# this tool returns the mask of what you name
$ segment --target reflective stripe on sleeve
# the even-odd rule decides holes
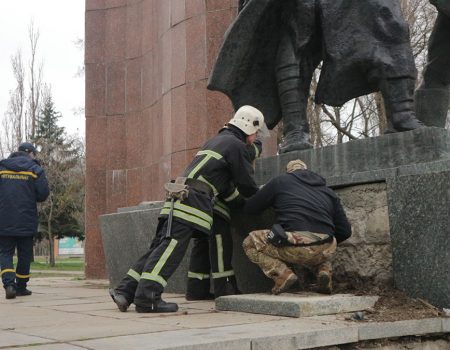
[[[239,196],[239,192],[238,189],[235,189],[235,190],[231,195],[226,198],[223,199],[227,202],[230,202],[231,201]]]

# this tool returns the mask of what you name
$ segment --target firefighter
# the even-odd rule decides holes
[[[186,294],[186,300],[207,300],[226,295],[240,294],[232,265],[232,259],[233,245],[230,228],[231,215],[229,209],[242,207],[245,201],[235,186],[231,183],[228,191],[225,195],[216,197],[213,209],[213,218],[212,235],[209,237],[203,236],[194,239],[190,260],[190,267],[188,273],[188,280]],[[248,144],[247,149],[251,162],[260,157],[262,150],[262,143],[259,138],[252,145]],[[213,282],[214,294],[210,294],[210,281],[212,277]],[[225,125],[224,130],[230,126]]]
[[[242,196],[250,196],[258,190],[253,178],[253,170],[246,144],[252,144],[256,139],[258,131],[264,127],[264,118],[261,112],[254,107],[246,105],[239,108],[227,126],[205,144],[185,170],[183,176],[176,179],[174,183],[166,184],[167,199],[161,211],[155,237],[149,249],[133,266],[115,289],[110,289],[110,294],[120,311],[125,312],[133,301],[137,312],[175,312],[179,309],[177,303],[167,303],[160,297],[168,280],[179,265],[187,249],[191,238],[211,234],[213,223],[213,209],[215,198],[226,198],[233,194],[234,185]]]
[[[31,143],[25,142],[20,145],[17,152],[12,153],[8,158],[0,161],[0,264],[2,280],[6,295],[6,299],[13,299],[17,296],[27,296],[33,293],[26,288],[30,275],[30,267],[33,251],[33,237],[37,233],[38,223],[37,202],[45,201],[50,193],[45,173],[36,159],[36,149]],[[13,260],[14,252],[17,247],[18,260],[16,269],[14,269]]]

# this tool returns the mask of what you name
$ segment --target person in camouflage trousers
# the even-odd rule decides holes
[[[304,265],[316,271],[319,292],[330,294],[332,290],[332,266],[331,262],[338,244],[351,236],[351,228],[341,204],[335,193],[327,187],[324,179],[318,175],[308,170],[306,164],[300,160],[290,161],[287,167],[287,174],[283,174],[274,178],[252,197],[247,201],[246,210],[248,214],[257,214],[271,206],[275,209],[276,221],[285,232],[284,242],[280,246],[272,244],[271,229],[252,231],[243,243],[243,248],[249,259],[260,267],[266,276],[274,280],[275,284],[272,290],[273,295],[284,292],[298,280],[297,276],[288,265]]]

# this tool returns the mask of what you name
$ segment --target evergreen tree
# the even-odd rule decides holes
[[[56,111],[51,95],[49,95],[44,102],[44,106],[37,120],[37,125],[34,142],[40,150],[39,158],[46,173],[51,191],[49,198],[39,208],[40,219],[39,230],[40,239],[44,238],[48,239],[50,251],[50,265],[55,265],[53,238],[61,238],[66,236],[84,238],[84,231],[82,223],[78,219],[83,211],[84,189],[84,166],[81,147],[73,140],[68,139],[64,128],[58,125],[61,114]]]

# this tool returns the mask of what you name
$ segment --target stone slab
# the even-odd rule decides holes
[[[320,174],[327,179],[329,184],[334,186],[383,181],[388,177],[397,174],[390,169],[399,167],[446,160],[450,160],[450,131],[441,128],[429,127],[406,132],[384,135],[370,138],[354,140],[343,144],[328,146],[322,148],[291,152],[271,157],[259,159],[256,163],[255,178],[259,184],[264,184],[273,177],[285,171],[285,167],[290,160],[299,158],[306,161],[310,169]]]
[[[216,301],[216,310],[256,313],[258,314],[275,315],[293,317],[303,317],[344,313],[364,310],[373,307],[378,298],[377,296],[356,296],[348,294],[325,295],[313,294],[306,295],[285,293],[280,295],[256,294],[247,294],[219,297]]]
[[[450,318],[446,318],[442,319],[442,331],[444,332],[448,332],[446,333],[450,332]]]
[[[44,337],[26,335],[11,331],[5,330],[0,330],[0,348],[8,346],[19,346],[31,344],[43,344],[52,342],[51,340],[43,338]],[[6,325],[2,324],[1,326],[2,328]]]
[[[426,299],[436,306],[443,308],[450,308],[450,171],[443,171],[417,175],[400,176],[388,180],[388,200],[394,274],[394,281],[397,287],[413,297],[418,297]]]
[[[56,344],[48,344],[29,347],[30,346],[20,347],[14,347],[14,349],[12,350],[83,350],[78,346],[72,345],[65,343],[59,343],[59,342]]]
[[[359,328],[359,341],[377,339],[419,335],[438,333],[442,333],[442,319],[435,318],[433,319],[409,320],[404,321],[362,324]]]

